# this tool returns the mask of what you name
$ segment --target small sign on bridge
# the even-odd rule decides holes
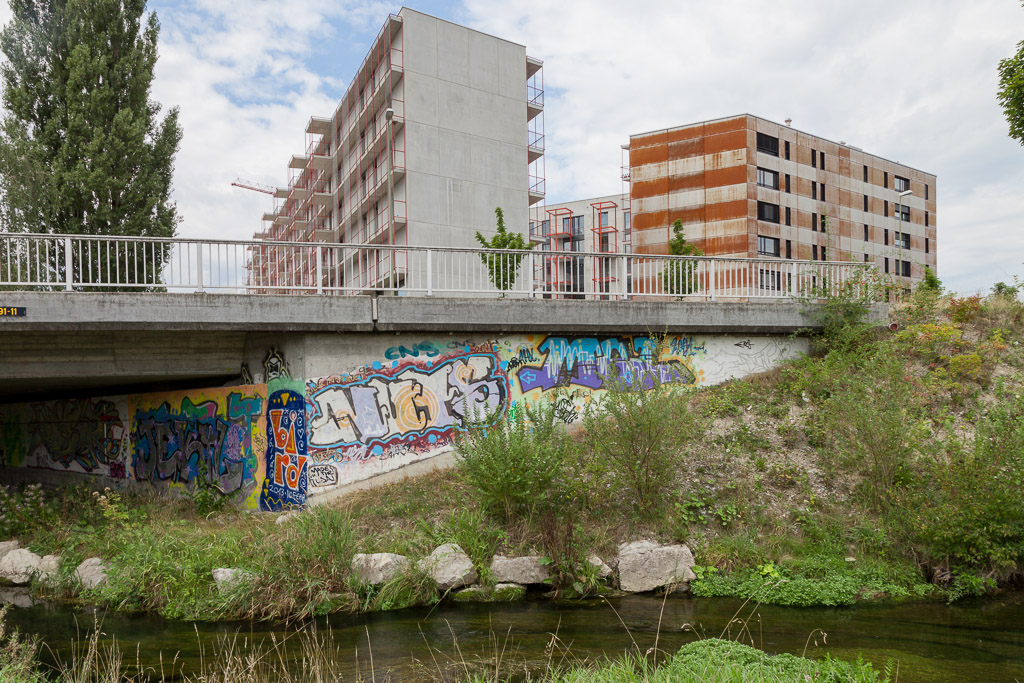
[[[0,306],[0,317],[22,317],[26,316],[26,307],[22,307]]]

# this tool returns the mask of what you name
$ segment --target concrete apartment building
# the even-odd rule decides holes
[[[264,215],[265,228],[257,237],[273,241],[475,247],[474,232],[495,232],[495,207],[502,207],[509,228],[525,232],[531,210],[540,215],[544,193],[542,62],[527,56],[523,46],[405,8],[387,19],[332,116],[312,118],[306,128],[306,152],[291,157],[289,183],[275,191],[276,209]],[[333,264],[332,283],[344,286],[387,286],[392,268],[386,251],[352,250],[341,264]],[[289,275],[295,265],[264,263],[255,283]],[[398,251],[395,266],[399,286],[408,274],[403,252]]]
[[[844,142],[838,143],[747,114],[630,136],[629,165],[632,252],[664,255],[674,220],[682,220],[687,238],[708,255],[874,263],[880,271],[915,281],[923,276],[925,266],[936,267],[936,176],[868,153]]]

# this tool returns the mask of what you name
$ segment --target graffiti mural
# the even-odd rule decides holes
[[[273,511],[305,506],[308,483],[308,466],[305,402],[301,394],[286,389],[273,392],[268,400],[266,427],[268,431],[265,474],[260,497],[260,506],[262,510]]]
[[[111,465],[122,464],[127,452],[128,422],[123,404],[120,409],[115,401],[100,399],[82,399],[33,403],[28,405],[26,452],[28,466],[55,470],[108,475]]]
[[[384,456],[397,450],[427,450],[450,443],[453,429],[463,428],[475,416],[498,415],[504,410],[508,393],[507,379],[496,354],[486,345],[482,351],[466,352],[427,363],[408,361],[389,370],[373,368],[356,376],[327,378],[311,384],[308,391],[310,432],[309,443],[314,459],[348,460]]]
[[[252,448],[254,431],[262,430],[263,391],[254,386],[221,390],[214,389],[168,399],[161,395],[138,397],[132,428],[132,477],[139,482],[200,485],[210,486],[225,494],[238,494],[244,498],[257,486],[259,462]]]
[[[317,464],[309,467],[309,487],[330,487],[338,484],[338,474],[337,467],[332,464]]]

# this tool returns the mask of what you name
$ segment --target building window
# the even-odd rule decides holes
[[[792,259],[792,244],[791,240],[786,239],[786,249],[785,254],[787,259]]]
[[[863,239],[865,242],[869,241],[869,227],[866,223],[863,227],[863,232],[864,236]]]
[[[609,214],[606,210],[599,213],[599,218],[600,226],[598,227],[609,227]]]
[[[908,222],[911,220],[910,213],[910,207],[906,205],[896,204],[894,208],[897,217],[904,221]]]
[[[863,209],[866,213],[869,209],[869,203],[868,196],[865,194],[863,198]]]
[[[889,245],[889,230],[885,228],[884,233],[884,245],[887,246]]]
[[[826,214],[821,214],[820,219],[820,228],[822,232],[826,232],[828,225],[828,218]]]
[[[867,165],[863,165],[863,180],[864,182],[868,182],[868,169]]]
[[[817,168],[817,154],[816,150],[812,149],[812,167]]]
[[[824,171],[826,169],[825,154],[823,151],[820,155],[820,169]]]
[[[624,229],[627,230],[631,228],[631,211],[626,211],[623,215],[624,225]]]
[[[884,257],[884,271],[887,275],[890,272],[889,259],[887,256],[885,259]]]
[[[791,226],[791,208],[786,206],[785,211],[785,222],[787,226]]]
[[[769,188],[775,190],[779,190],[779,176],[778,172],[759,167],[757,170],[757,184],[760,186]]]
[[[759,269],[759,288],[762,290],[777,291],[781,291],[781,274],[780,272],[768,269]]]
[[[863,260],[866,264],[869,260],[869,258],[867,253],[863,254]]]
[[[926,211],[925,214],[925,225],[926,227],[930,227],[930,215],[928,211]]]
[[[786,160],[790,160],[790,143],[789,141],[785,141],[784,145],[785,151],[785,158]],[[787,186],[788,188],[788,184],[787,182]]]
[[[758,203],[758,219],[769,222],[779,224],[779,205],[760,201]]]
[[[812,245],[812,260],[818,260],[818,246],[816,245]]]
[[[779,257],[780,240],[777,238],[762,236],[758,235],[758,254],[761,255]]]
[[[814,181],[812,181],[812,199],[817,199],[817,183]]]
[[[905,277],[909,277],[911,273],[911,265],[910,261],[903,260],[905,261],[897,261],[898,267],[901,271],[901,275]]]
[[[925,252],[926,254],[930,253],[930,240],[929,238],[925,238]]]
[[[902,192],[906,191],[910,189],[910,183],[909,179],[899,176],[894,175],[894,189],[898,192]]]
[[[824,183],[820,183],[820,198],[822,202],[826,201],[825,185]]]
[[[785,176],[785,180],[786,192],[789,193],[791,192],[791,181],[790,174],[786,174]]]
[[[888,201],[884,199],[884,217],[888,217],[889,215],[889,208]]]
[[[812,213],[812,231],[817,231],[818,221],[818,216],[816,213]]]
[[[827,257],[826,248],[825,246],[822,246],[820,250],[821,252],[821,260],[824,261],[828,261]]]
[[[580,215],[563,219],[563,227],[567,229],[567,231],[571,231],[572,239],[577,240],[581,239],[583,235],[584,225],[584,216]]]
[[[928,200],[929,198],[930,188],[928,184],[926,184],[925,187],[925,199]]]
[[[900,247],[904,249],[910,249],[910,237],[909,233],[896,231],[894,234],[894,241],[896,246]]]
[[[888,190],[888,172],[884,172],[884,188]]]
[[[779,149],[778,138],[762,133],[757,133],[757,151],[772,155],[777,157]]]

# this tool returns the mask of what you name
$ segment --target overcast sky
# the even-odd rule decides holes
[[[995,97],[998,60],[1013,53],[1024,36],[1024,10],[1018,0],[831,0],[623,2],[619,0],[469,0],[448,3],[432,0],[414,8],[526,45],[528,54],[544,60],[547,185],[549,202],[619,193],[620,148],[630,134],[746,112],[777,121],[792,118],[795,127],[938,175],[938,272],[948,286],[962,292],[988,289],[993,282],[1024,275],[1024,147],[1010,139]],[[273,201],[267,196],[230,187],[236,175],[271,185],[285,184],[287,157],[304,150],[304,127],[311,115],[329,116],[388,13],[401,7],[372,0],[150,0],[163,25],[154,97],[166,106],[180,106],[184,136],[176,167],[174,195],[182,216],[181,235],[249,239]]]

